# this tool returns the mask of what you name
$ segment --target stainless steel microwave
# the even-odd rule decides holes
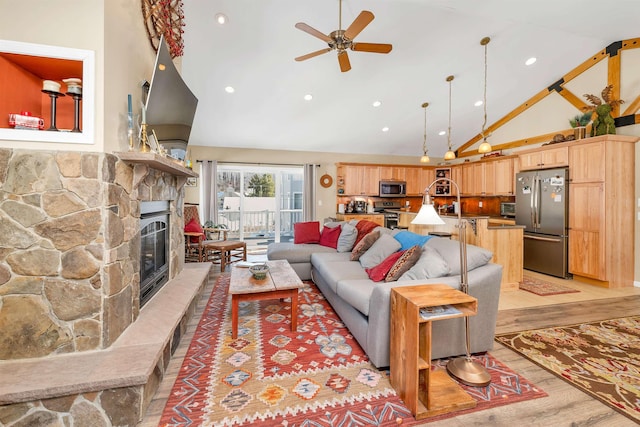
[[[516,203],[507,202],[503,202],[501,203],[500,204],[500,214],[501,216],[510,217],[515,217],[516,215]]]
[[[390,180],[384,180],[379,182],[379,197],[406,197],[406,181]]]

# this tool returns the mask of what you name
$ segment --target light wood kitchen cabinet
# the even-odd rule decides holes
[[[514,181],[515,177],[514,166],[514,159],[510,158],[497,160],[487,161],[485,167],[485,195],[514,195]]]
[[[349,221],[353,219],[360,220],[365,220],[377,223],[379,225],[384,227],[384,214],[337,214],[335,218],[339,221]]]
[[[470,195],[485,195],[485,162],[474,162],[472,163],[466,163],[461,166],[462,180],[460,186],[461,195],[469,196]]]
[[[424,189],[429,183],[425,183],[421,181],[423,168],[417,167],[406,167],[405,170],[406,191],[408,196],[416,196],[421,194]]]
[[[571,213],[570,218],[569,243],[569,271],[574,274],[603,281],[607,280],[605,255],[606,251],[605,244],[605,229],[602,222],[606,215],[604,201],[604,182],[584,183],[570,184],[569,209]]]
[[[451,170],[451,179],[459,185],[461,184],[462,180],[462,167],[459,165],[455,165],[450,168]],[[451,195],[456,197],[458,193],[456,187],[452,185],[451,190]]]
[[[606,135],[573,142],[568,146],[570,180],[569,189],[569,271],[576,276],[589,279],[595,284],[610,287],[633,287],[634,271],[634,242],[629,233],[633,233],[635,217],[634,201],[635,163],[635,144],[637,137],[614,135]]]
[[[382,180],[393,180],[406,181],[406,166],[382,166],[378,168],[380,172],[379,179]]]
[[[344,194],[339,195],[351,196],[355,195],[372,196],[377,196],[379,193],[379,167],[367,165],[351,165],[345,164],[340,167],[344,181]]]
[[[540,147],[535,151],[528,151],[519,153],[520,170],[526,170],[543,169],[566,166],[569,164],[568,151],[568,146],[561,146],[563,147],[551,148]]]
[[[435,168],[422,168],[420,173],[419,186],[419,194],[423,196],[426,189],[435,179]],[[434,194],[436,193],[431,193]]]

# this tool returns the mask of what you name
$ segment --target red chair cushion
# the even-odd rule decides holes
[[[186,232],[200,233],[204,238],[205,236],[204,231],[198,220],[194,218],[185,225],[184,230]],[[198,243],[199,239],[197,236],[190,236],[190,242],[193,243]]]

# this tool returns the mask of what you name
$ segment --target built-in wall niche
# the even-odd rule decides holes
[[[0,40],[0,140],[93,144],[95,140],[94,130],[95,126],[95,56],[94,51],[4,40]],[[79,132],[71,132],[75,126],[75,108],[73,96],[57,97],[56,102],[56,127],[60,131],[50,131],[51,119],[51,97],[43,91],[43,80],[52,80],[61,84],[60,92],[65,93],[67,86],[62,80],[68,78],[82,78],[82,98],[79,102]],[[31,114],[45,119],[44,130],[16,129],[9,125],[9,114],[27,111]]]

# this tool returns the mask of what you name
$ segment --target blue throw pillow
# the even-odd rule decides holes
[[[394,235],[394,237],[401,245],[401,250],[408,249],[416,245],[422,247],[429,239],[433,237],[428,235],[421,235],[408,231],[402,231]]]

